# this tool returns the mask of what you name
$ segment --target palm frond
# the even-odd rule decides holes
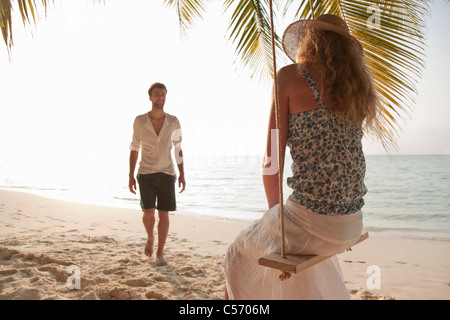
[[[10,46],[11,48],[12,42],[12,21],[11,17],[12,5],[10,1],[6,0],[0,0],[0,25],[2,33],[3,39],[9,50]]]
[[[266,81],[273,79],[272,45],[269,6],[268,0],[225,0],[224,7],[225,12],[233,10],[228,28],[229,34],[229,39],[235,47],[237,59],[242,66],[248,68],[252,71],[253,76],[258,76],[260,80]],[[275,45],[278,50],[281,50],[281,41],[278,35],[275,34]]]
[[[2,33],[3,39],[6,45],[9,53],[13,44],[13,29],[12,22],[13,0],[0,0],[0,26]],[[38,17],[39,10],[43,10],[45,14],[50,3],[55,1],[53,0],[41,0],[42,7],[40,9],[34,0],[17,0],[17,3],[22,20],[24,25],[34,23]]]
[[[209,0],[164,0],[164,3],[166,6],[175,8],[178,14],[179,19],[180,31],[181,36],[184,37],[186,36],[188,30],[194,25],[197,20],[201,19],[206,11],[206,2]]]

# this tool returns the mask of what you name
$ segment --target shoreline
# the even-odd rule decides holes
[[[170,215],[171,223],[165,251],[169,266],[160,267],[142,253],[146,238],[139,210],[99,206],[48,198],[25,192],[0,190],[0,299],[166,299],[171,300],[192,299],[223,300],[224,279],[221,263],[228,246],[240,231],[248,226],[250,222],[244,222],[174,213]],[[369,233],[369,239],[338,256],[351,299],[450,299],[450,241],[378,237]],[[68,277],[67,268],[72,265],[79,266],[81,274],[80,289],[69,290],[66,285]],[[381,277],[380,288],[368,282],[371,266],[379,267]]]
[[[136,212],[140,212],[138,198],[134,199],[130,197],[127,201],[136,201],[136,203],[126,203],[124,199],[118,198],[114,202],[104,197],[102,201],[89,201],[84,199],[82,195],[79,199],[75,199],[73,195],[67,194],[54,195],[54,193],[48,194],[48,191],[59,191],[66,192],[71,190],[69,189],[39,188],[20,186],[0,186],[0,191],[15,192],[39,196],[50,200],[65,201],[71,203],[75,203],[116,209],[131,210]],[[403,231],[388,231],[375,227],[368,227],[364,229],[377,238],[396,239],[426,240],[450,242],[450,235],[437,237],[435,236],[422,234],[420,235],[416,234],[412,235]],[[193,217],[203,219],[214,220],[249,225],[259,217],[253,219],[249,218],[226,217],[222,215],[207,214],[195,212],[188,209],[169,213],[172,215]],[[364,208],[363,210],[363,217],[364,215]]]

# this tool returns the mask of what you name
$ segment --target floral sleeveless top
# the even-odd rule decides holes
[[[301,65],[299,69],[307,81],[320,108],[304,112],[289,115],[289,136],[287,142],[293,162],[292,169],[293,176],[287,179],[288,186],[293,189],[293,195],[296,201],[315,213],[326,215],[344,215],[354,213],[360,210],[364,204],[363,196],[366,194],[367,190],[364,184],[365,168],[365,161],[361,141],[363,134],[361,129],[341,114],[325,107],[322,100],[317,86],[309,72]]]

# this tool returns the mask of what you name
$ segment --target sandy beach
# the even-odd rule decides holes
[[[214,300],[223,299],[225,284],[221,264],[228,245],[248,223],[197,217],[176,212],[170,216],[171,224],[166,247],[166,259],[169,265],[161,267],[156,265],[154,260],[145,256],[143,252],[146,237],[139,210],[97,206],[52,199],[22,192],[0,190],[0,300],[21,299],[59,299],[92,300],[99,299]],[[338,256],[351,298],[356,300],[369,299],[394,299],[398,300],[421,299],[450,299],[450,241],[383,238],[370,234],[369,239]]]

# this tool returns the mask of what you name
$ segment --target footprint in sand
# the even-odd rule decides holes
[[[103,273],[108,275],[111,274],[115,274],[120,275],[125,273],[126,272],[124,267],[114,267],[112,268],[111,268],[103,270]]]
[[[65,222],[66,221],[58,218],[55,218],[50,216],[46,216],[44,217],[53,221]]]
[[[36,273],[40,276],[54,278],[58,281],[66,282],[67,278],[66,273],[66,269],[62,269],[55,266],[44,266],[37,268],[37,269]]]
[[[343,262],[348,263],[357,263],[364,264],[367,262],[363,261],[357,261],[347,260],[343,260]]]
[[[0,270],[0,277],[7,277],[13,275],[17,273],[17,270],[13,269],[8,269],[4,270]],[[4,282],[4,279],[2,279],[1,282]],[[1,265],[1,261],[0,263]]]
[[[165,294],[152,290],[150,291],[148,291],[145,295],[147,299],[165,300],[168,300],[168,298]]]
[[[144,279],[130,279],[122,281],[122,283],[131,287],[147,287],[153,284],[154,282]]]
[[[180,269],[180,275],[186,277],[197,277],[201,276],[205,274],[205,271],[201,268],[196,268],[189,266],[185,266]]]

